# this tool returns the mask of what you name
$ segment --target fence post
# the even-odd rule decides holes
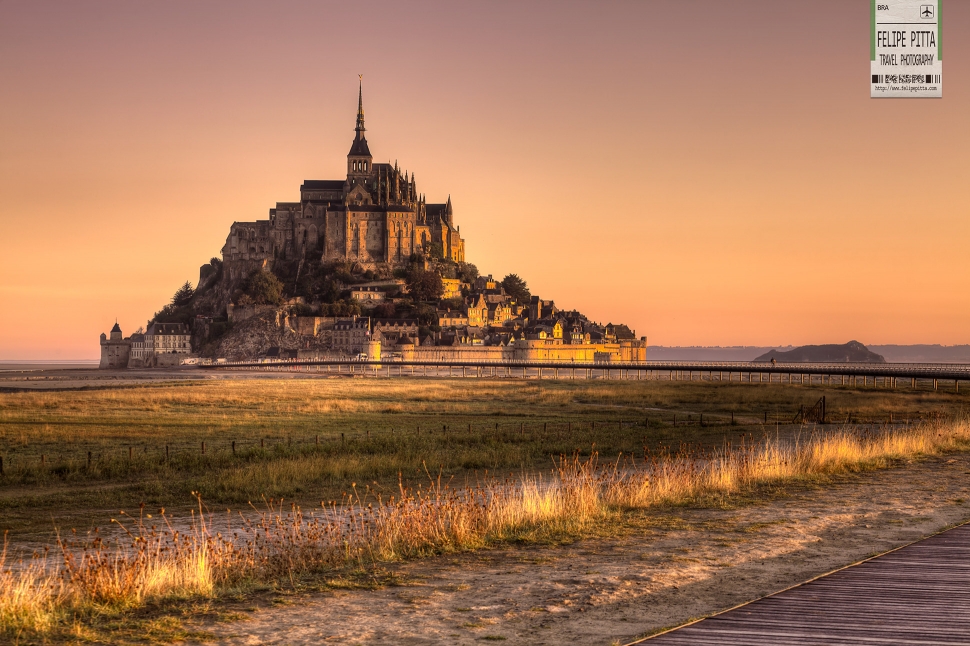
[[[0,476],[4,476],[5,475],[4,471],[3,458],[1,454],[0,457]]]
[[[232,454],[235,455],[236,453],[236,442],[234,441],[232,441]]]
[[[201,444],[201,451],[204,456],[205,454],[205,444],[204,440]]]

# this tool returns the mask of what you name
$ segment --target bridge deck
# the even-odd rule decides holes
[[[780,646],[817,644],[864,645],[933,645],[970,644],[970,524],[966,524],[894,551],[796,587],[678,629],[638,642],[653,646],[684,645],[765,645]]]

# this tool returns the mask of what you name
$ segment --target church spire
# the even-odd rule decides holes
[[[358,139],[361,138],[361,132],[365,131],[364,122],[364,113],[362,105],[362,75],[359,75],[359,97],[357,118],[355,130],[358,134]]]
[[[348,175],[361,173],[365,174],[369,173],[371,162],[371,156],[364,132],[365,132],[364,121],[364,114],[362,104],[362,75],[359,75],[360,79],[358,103],[358,110],[355,130],[356,134],[349,153],[348,157],[357,159],[348,159]]]

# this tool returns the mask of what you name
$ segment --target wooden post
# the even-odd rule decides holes
[[[315,435],[315,445],[319,445],[319,435]]]
[[[236,453],[236,442],[234,441],[233,440],[231,444],[232,450],[232,454],[235,455]]]
[[[205,444],[204,440],[201,444],[201,451],[204,456],[205,454]]]
[[[167,444],[165,448],[166,452],[166,463],[169,459],[169,447]],[[88,462],[90,468],[91,457],[91,453],[89,450],[88,457]]]
[[[264,438],[261,438],[260,441],[260,447],[263,448],[265,447]]]
[[[128,448],[129,450],[129,461],[131,461],[133,456],[133,449],[130,445]]]
[[[4,457],[0,456],[0,476],[5,476],[3,462],[3,458]]]

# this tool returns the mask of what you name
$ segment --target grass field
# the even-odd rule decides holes
[[[109,548],[99,538],[78,540],[87,549],[63,571],[38,562],[26,570],[0,568],[0,632],[37,637],[79,635],[143,604],[173,597],[203,598],[353,565],[484,546],[500,541],[558,540],[621,527],[627,512],[674,504],[723,504],[724,497],[772,495],[759,487],[859,469],[889,467],[895,459],[968,448],[970,429],[964,419],[964,394],[772,385],[665,382],[544,382],[475,380],[323,379],[230,381],[104,390],[0,394],[0,453],[5,461],[0,483],[0,521],[15,540],[57,526],[65,536],[74,527],[101,525],[125,508],[140,515],[163,506],[176,513],[198,503],[238,507],[265,497],[276,502],[244,531],[243,544],[197,531],[192,535],[127,521],[133,543]],[[818,428],[790,423],[795,411],[824,395],[830,417],[855,423]]]
[[[801,386],[643,381],[614,382],[368,379],[270,380],[266,379],[160,385],[120,389],[0,394],[0,452],[4,469],[0,481],[0,530],[49,531],[53,524],[88,526],[106,508],[126,508],[140,504],[177,509],[191,505],[193,491],[212,504],[239,504],[265,497],[309,503],[337,499],[354,482],[368,483],[375,492],[396,490],[399,474],[407,480],[426,478],[426,470],[465,482],[487,471],[528,472],[548,469],[558,455],[641,455],[686,444],[699,448],[716,448],[766,433],[797,434],[805,429],[790,424],[795,411],[825,395],[830,418],[865,424],[905,423],[959,412],[969,399],[963,394]]]

